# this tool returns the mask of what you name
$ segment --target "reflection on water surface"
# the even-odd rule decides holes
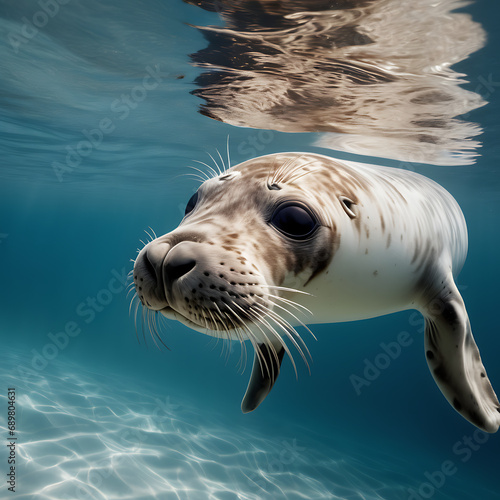
[[[199,27],[209,46],[191,55],[193,62],[206,70],[195,80],[199,87],[192,93],[206,100],[200,111],[210,117],[233,125],[290,132],[322,132],[316,145],[329,148],[401,160],[439,164],[465,164],[473,162],[478,144],[473,138],[481,132],[480,127],[459,117],[486,103],[479,95],[460,86],[467,77],[451,68],[485,44],[485,32],[467,13],[453,11],[465,4],[460,0],[341,0],[337,1],[307,0],[276,1],[268,0],[184,0],[208,10],[220,12],[225,27]]]

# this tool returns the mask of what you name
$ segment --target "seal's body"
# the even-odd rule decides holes
[[[344,162],[323,156],[305,153],[281,153],[249,160],[207,180],[189,202],[185,217],[178,228],[146,245],[137,258],[134,269],[135,290],[144,306],[212,336],[253,342],[256,353],[251,379],[241,408],[246,412],[255,409],[266,396],[276,380],[284,353],[292,355],[283,338],[290,340],[304,358],[305,344],[292,327],[302,324],[299,318],[302,309],[311,312],[307,323],[329,323],[364,319],[408,309],[418,309],[426,319],[425,345],[428,364],[440,389],[456,410],[480,428],[494,433],[500,424],[500,406],[488,379],[471,332],[465,307],[454,281],[464,262],[467,251],[467,231],[463,214],[453,197],[436,183],[420,175],[403,170]]]

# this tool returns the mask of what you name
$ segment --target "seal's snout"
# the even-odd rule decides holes
[[[165,257],[170,249],[170,245],[164,242],[154,240],[144,247],[137,257],[134,267],[134,280],[136,291],[142,303],[151,309],[156,310],[162,309],[168,305],[163,288],[162,270]]]

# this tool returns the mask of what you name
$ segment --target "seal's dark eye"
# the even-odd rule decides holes
[[[294,239],[306,239],[318,227],[318,223],[315,217],[305,207],[298,204],[292,204],[284,204],[278,207],[273,214],[270,223],[277,229],[284,234]]]
[[[198,200],[198,192],[196,192],[190,199],[187,204],[185,211],[185,215],[187,215],[191,212],[192,212],[196,205]]]

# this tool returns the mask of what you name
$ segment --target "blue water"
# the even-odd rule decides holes
[[[455,87],[476,94],[469,101],[456,94],[464,121],[471,124],[439,148],[411,141],[413,130],[408,126],[399,147],[384,154],[369,142],[349,139],[358,133],[346,122],[339,135],[295,121],[299,130],[288,130],[282,120],[261,129],[265,114],[247,113],[248,127],[230,107],[215,120],[200,113],[200,91],[220,58],[203,67],[191,56],[207,48],[207,39],[195,26],[224,26],[228,18],[182,1],[61,1],[44,20],[42,2],[0,0],[0,260],[2,264],[0,381],[0,471],[5,480],[8,466],[7,388],[16,388],[16,492],[2,479],[0,498],[31,499],[379,499],[390,500],[427,498],[457,500],[500,499],[500,437],[479,432],[450,407],[433,382],[424,358],[421,319],[412,311],[356,323],[314,326],[317,343],[303,331],[312,356],[311,376],[300,364],[298,381],[290,362],[285,360],[276,387],[257,411],[243,416],[239,406],[250,372],[238,372],[239,351],[236,347],[228,354],[220,344],[177,323],[164,321],[162,337],[171,350],[156,348],[150,336],[135,330],[126,290],[126,276],[150,226],[160,235],[176,227],[197,183],[185,175],[195,160],[206,161],[229,142],[232,165],[257,155],[281,151],[300,150],[417,170],[439,182],[455,196],[467,217],[470,241],[468,260],[458,280],[491,383],[500,392],[500,341],[498,324],[498,215],[500,211],[499,135],[500,125],[499,7],[483,0],[462,8],[488,36],[468,55],[466,49],[452,67],[463,81]],[[362,376],[366,361],[373,361],[402,332],[408,332],[412,342],[366,386],[356,391],[351,376]],[[378,121],[378,140],[391,141],[399,130],[385,120]],[[128,105],[121,95],[136,96]],[[95,146],[80,145],[84,140],[94,140]],[[30,32],[33,21],[44,26]]]

